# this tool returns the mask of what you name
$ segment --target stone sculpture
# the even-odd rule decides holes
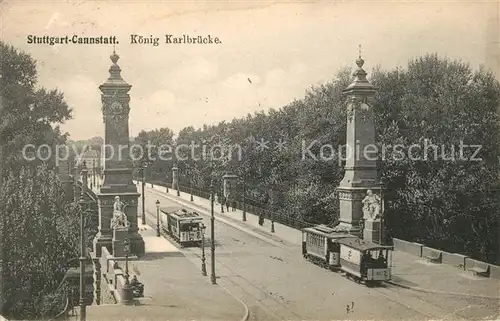
[[[367,194],[363,200],[362,199],[363,207],[363,217],[366,221],[366,219],[374,220],[380,217],[381,200],[379,196],[378,195],[373,193],[372,190],[367,190]]]
[[[124,203],[120,201],[120,197],[116,195],[115,200],[115,201],[113,205],[113,218],[111,222],[111,226],[115,229],[119,229],[128,228],[130,227],[130,222],[128,222],[126,215],[123,211],[125,205]]]

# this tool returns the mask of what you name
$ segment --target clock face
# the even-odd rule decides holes
[[[122,105],[118,102],[116,101],[111,104],[111,111],[116,114],[119,113],[121,113],[123,108],[122,109]]]

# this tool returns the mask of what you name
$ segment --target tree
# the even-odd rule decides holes
[[[165,173],[171,170],[172,165],[173,143],[173,132],[168,128],[162,128],[150,131],[141,131],[135,139],[134,137],[133,144],[137,147],[132,150],[132,154],[136,168],[142,164],[147,163],[148,165],[149,176],[155,179],[160,178],[162,181],[165,177]]]
[[[32,318],[41,316],[41,311],[46,310],[44,298],[51,293],[62,279],[65,270],[63,263],[75,256],[74,240],[78,238],[78,229],[74,229],[72,207],[62,199],[63,193],[54,171],[55,162],[54,153],[56,146],[65,142],[68,134],[62,134],[58,125],[71,117],[71,111],[60,92],[35,87],[37,82],[36,63],[28,54],[20,52],[11,46],[0,41],[0,165],[0,208],[1,212],[0,229],[0,273],[2,274],[0,312],[5,315],[20,318]],[[34,156],[34,150],[28,150],[28,155],[23,155],[23,148],[28,144],[33,144],[36,148],[44,144],[51,147],[52,156],[45,161],[36,156],[31,160],[25,156]],[[40,156],[48,156],[48,150]]]
[[[440,58],[436,55],[429,55],[410,61],[407,71],[377,72],[374,82],[379,88],[376,108],[378,142],[387,146],[401,145],[406,152],[411,145],[420,147],[412,152],[413,160],[407,152],[403,160],[397,160],[394,151],[390,151],[381,165],[392,195],[387,208],[389,227],[393,235],[414,241],[418,241],[450,251],[465,253],[482,260],[492,261],[498,250],[497,238],[500,207],[500,195],[493,191],[499,187],[499,174],[500,170],[497,157],[500,153],[500,116],[498,109],[500,102],[500,86],[492,75],[482,70],[474,71],[465,63]],[[476,148],[471,145],[481,145],[479,153],[472,158]]]
[[[461,252],[483,260],[492,261],[495,253],[499,253],[497,241],[500,206],[499,184],[500,166],[500,114],[498,110],[500,103],[500,86],[492,75],[482,70],[473,71],[466,63],[441,58],[436,55],[428,55],[410,61],[406,71],[400,68],[388,71],[376,68],[372,75],[372,82],[378,89],[375,99],[374,114],[381,161],[378,166],[388,188],[386,214],[389,231],[393,236],[420,242],[454,252]],[[256,113],[243,118],[197,129],[190,127],[182,131],[179,137],[205,141],[210,147],[219,143],[244,146],[243,160],[219,162],[207,160],[197,162],[196,167],[206,182],[213,180],[217,187],[225,170],[246,176],[249,200],[262,207],[267,207],[285,216],[316,223],[336,224],[339,214],[338,200],[335,191],[344,174],[344,162],[337,153],[345,143],[346,131],[346,115],[344,90],[352,80],[350,69],[341,69],[333,80],[323,85],[311,87],[303,99],[294,101],[280,109]],[[477,161],[470,160],[475,150],[469,147],[463,150],[464,159],[460,159],[460,145],[481,145]],[[437,159],[426,157],[425,146],[432,143],[440,147]],[[323,160],[301,154],[304,146],[314,143],[310,150],[312,155],[318,156],[323,153]],[[272,145],[281,140],[286,142],[286,150],[278,151]],[[411,159],[408,150],[414,144],[421,148],[412,154],[416,159]],[[267,148],[256,148],[261,139],[270,142]],[[325,152],[324,145],[330,145],[333,155]],[[467,231],[462,226],[471,226]],[[381,146],[392,147],[385,150]]]
[[[67,134],[62,134],[58,125],[71,117],[71,110],[64,100],[63,94],[55,90],[47,90],[43,88],[35,89],[37,80],[36,63],[28,54],[19,52],[14,48],[0,41],[0,79],[2,114],[2,123],[0,127],[0,145],[2,143],[5,166],[11,170],[15,170],[29,162],[22,154],[24,145],[32,144],[38,147],[44,144],[50,145],[54,153],[56,144],[61,144],[66,140]],[[50,165],[54,166],[54,158],[50,158]],[[33,162],[41,162],[37,157]]]
[[[15,177],[12,173],[3,184],[0,200],[4,206],[3,219],[1,228],[4,234],[2,260],[6,267],[4,274],[4,287],[6,302],[1,313],[16,318],[39,318],[44,307],[41,303],[46,295],[52,295],[59,285],[68,266],[67,261],[78,256],[78,244],[79,218],[74,212],[71,204],[65,202],[62,187],[55,173],[44,165],[36,167],[23,167]]]

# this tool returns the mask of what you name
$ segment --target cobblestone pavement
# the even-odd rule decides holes
[[[101,304],[105,305],[108,304],[114,304],[116,303],[114,297],[111,293],[108,288],[108,285],[106,279],[103,277],[101,277]]]

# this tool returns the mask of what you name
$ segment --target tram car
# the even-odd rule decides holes
[[[380,245],[357,238],[342,238],[337,241],[340,246],[340,260],[341,270],[345,273],[347,277],[351,277],[358,283],[363,282],[367,285],[374,285],[382,282],[391,280],[391,264],[393,247]]]
[[[356,236],[343,232],[338,232],[331,228],[325,225],[319,225],[312,227],[302,229],[302,253],[305,258],[319,265],[332,270],[338,270],[340,267],[340,245],[337,241],[344,238],[356,238]]]
[[[161,228],[170,235],[182,246],[199,245],[202,241],[202,234],[203,218],[198,213],[181,208],[160,208],[161,213],[160,217],[161,223]]]

